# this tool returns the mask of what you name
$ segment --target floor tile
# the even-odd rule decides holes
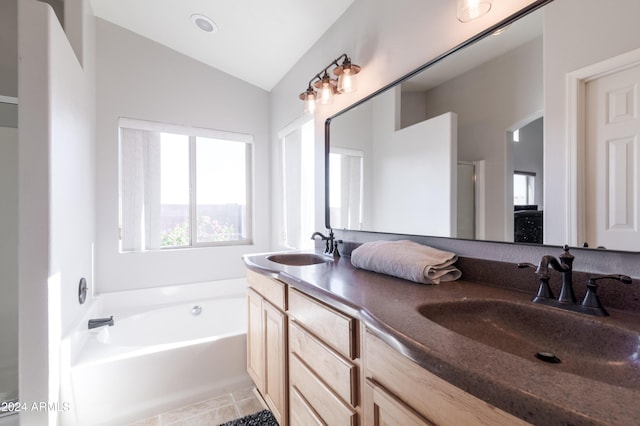
[[[144,419],[129,424],[126,426],[213,426],[243,417],[247,415],[255,413],[264,409],[260,401],[256,396],[253,388],[236,391],[212,398],[180,408],[162,413],[156,416]]]
[[[263,410],[263,407],[255,396],[250,397],[252,398],[245,399],[241,401],[236,402],[235,404],[238,410],[240,417],[255,413],[259,411]]]

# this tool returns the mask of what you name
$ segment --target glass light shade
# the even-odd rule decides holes
[[[333,80],[325,73],[321,80],[313,84],[318,90],[318,103],[325,105],[333,103],[333,97],[335,90],[336,82]]]
[[[317,98],[316,93],[310,86],[306,91],[300,94],[299,97],[304,103],[304,112],[313,114],[315,110],[316,102]]]
[[[488,13],[491,8],[492,4],[490,0],[457,0],[457,19],[461,22],[466,23],[478,18]]]
[[[322,104],[330,104],[333,100],[333,89],[330,83],[328,82],[323,82],[321,89],[320,87],[319,96],[319,102]]]
[[[304,102],[304,112],[313,114],[315,111],[316,102],[315,95],[310,95]]]
[[[356,91],[356,80],[355,75],[352,71],[351,67],[344,68],[342,74],[339,75],[338,80],[338,84],[337,88],[338,92],[343,93],[350,93]]]
[[[351,63],[350,59],[347,57],[342,64],[334,69],[334,74],[338,76],[337,87],[338,93],[348,93],[356,91],[356,80],[355,75],[359,73],[362,67]]]

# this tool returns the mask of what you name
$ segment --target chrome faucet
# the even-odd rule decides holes
[[[559,260],[550,255],[544,255],[541,259],[537,267],[530,263],[520,263],[516,265],[520,268],[530,267],[535,269],[535,273],[539,276],[540,284],[537,295],[532,300],[533,302],[572,311],[598,316],[608,316],[608,313],[601,303],[596,293],[597,287],[596,281],[602,279],[614,279],[629,285],[632,281],[630,277],[623,275],[606,275],[590,277],[587,284],[587,291],[584,298],[580,304],[578,304],[572,286],[572,271],[574,256],[569,253],[569,247],[565,245],[563,254],[559,256]],[[549,267],[562,273],[562,285],[559,297],[556,299],[549,285]]]
[[[343,242],[340,240],[335,240],[334,234],[332,229],[329,229],[329,236],[326,236],[319,232],[315,232],[312,234],[311,239],[314,240],[319,236],[321,240],[326,241],[325,247],[324,254],[333,256],[335,258],[341,257],[338,248],[338,244]]]
[[[89,319],[88,324],[88,329],[92,329],[104,326],[113,326],[114,324],[114,320],[112,315],[111,317],[107,318],[105,318]]]

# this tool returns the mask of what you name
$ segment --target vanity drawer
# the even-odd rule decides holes
[[[293,320],[289,321],[289,352],[295,354],[305,361],[307,365],[311,370],[334,390],[344,401],[349,403],[354,406],[358,405],[357,390],[357,367],[351,362],[327,346],[321,341],[310,334],[302,327]]]
[[[356,342],[356,320],[333,309],[293,289],[289,293],[289,315],[302,325],[310,332],[341,354],[350,359],[358,358]]]
[[[250,270],[247,270],[247,277],[248,285],[272,304],[284,312],[286,309],[286,285],[278,280],[259,274]]]
[[[293,389],[299,393],[298,397],[302,397],[302,401],[306,401],[310,412],[315,413],[320,417],[323,423],[329,425],[335,425],[356,426],[357,414],[355,410],[343,402],[334,392],[311,371],[297,355],[292,353],[289,358],[290,384],[290,389]]]
[[[300,393],[298,389],[294,386],[291,386],[289,395],[290,415],[289,421],[291,426],[301,425],[304,426],[325,426],[325,425],[313,409]]]
[[[365,375],[368,385],[375,384],[379,387],[378,394],[373,396],[374,404],[388,404],[392,400],[380,392],[383,388],[386,395],[394,395],[396,402],[400,401],[420,415],[436,424],[479,424],[497,426],[519,426],[529,425],[528,423],[479,399],[447,382],[419,366],[367,331],[365,335],[365,346],[363,358],[365,359]],[[398,412],[399,405],[395,403],[391,413]]]

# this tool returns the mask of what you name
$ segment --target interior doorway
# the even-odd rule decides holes
[[[522,243],[543,244],[543,218],[544,214],[543,195],[544,186],[543,147],[543,133],[544,121],[543,117],[538,117],[508,133],[510,137],[511,154],[513,167],[511,181],[512,185],[511,196],[508,204],[513,221],[513,241]]]

